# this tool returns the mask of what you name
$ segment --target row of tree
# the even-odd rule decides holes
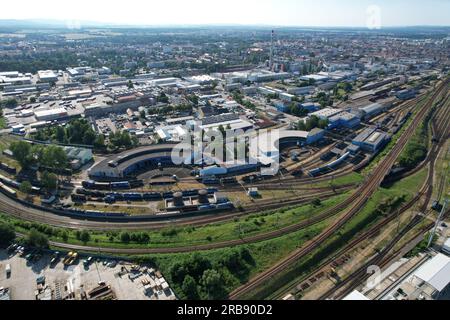
[[[32,138],[39,141],[46,141],[57,142],[63,144],[72,144],[93,146],[98,149],[102,149],[105,148],[105,137],[96,133],[89,122],[85,119],[76,119],[71,121],[65,126],[51,126],[40,129],[32,135]]]
[[[13,153],[14,158],[19,162],[23,169],[27,169],[33,166],[37,165],[37,166],[51,169],[58,170],[64,169],[68,167],[68,158],[66,153],[63,148],[58,146],[52,145],[33,145],[25,141],[18,141],[11,144],[10,148]]]

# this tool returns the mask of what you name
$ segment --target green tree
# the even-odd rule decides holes
[[[41,178],[41,182],[42,184],[47,190],[52,191],[56,190],[58,183],[58,177],[54,174],[46,171],[42,174]]]
[[[96,149],[104,149],[106,147],[105,143],[105,139],[104,135],[101,134],[97,136],[93,144]]]
[[[47,236],[33,228],[28,235],[26,241],[29,246],[38,248],[45,249],[49,247],[49,241]]]
[[[32,186],[30,182],[29,181],[25,181],[21,183],[20,187],[20,191],[25,194],[30,194],[32,190]]]
[[[207,294],[208,299],[212,300],[219,299],[223,298],[225,290],[224,289],[223,280],[221,276],[218,271],[209,269],[204,272],[200,281],[203,287]]]
[[[88,231],[84,230],[83,232],[82,230],[80,237],[80,241],[81,241],[85,244],[89,242],[91,238],[91,237]]]
[[[97,136],[95,132],[91,129],[86,131],[83,136],[83,144],[88,145],[93,145],[95,141]]]
[[[131,239],[130,234],[127,232],[122,232],[120,236],[121,242],[125,243],[129,243]]]
[[[61,143],[64,143],[66,139],[66,133],[64,127],[60,126],[57,126],[55,130],[56,131],[55,134],[56,140]]]
[[[69,236],[66,230],[64,230],[61,235],[62,240],[63,240],[66,244],[69,238]]]
[[[188,275],[187,275],[184,280],[182,286],[182,290],[186,296],[188,300],[198,300],[199,298],[198,290],[197,288],[197,284],[195,280],[192,276]]]
[[[12,225],[0,221],[0,247],[6,247],[12,243],[15,239],[16,235],[14,229]]]
[[[67,168],[68,164],[68,158],[66,153],[63,148],[59,146],[51,145],[44,148],[41,161],[41,165],[42,165],[49,168],[56,169],[63,169]]]
[[[24,141],[20,141],[18,142],[13,142],[10,147],[10,148],[13,153],[13,155],[14,159],[18,161],[21,166],[25,169],[28,169],[33,163],[33,158],[31,152],[31,145],[28,143]]]

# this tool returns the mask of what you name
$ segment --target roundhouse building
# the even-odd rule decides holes
[[[90,178],[94,179],[98,178],[103,179],[117,179],[132,176],[140,171],[148,169],[156,168],[160,165],[165,166],[173,166],[172,151],[175,145],[168,144],[166,145],[158,145],[139,148],[121,153],[113,157],[108,158],[90,168],[88,172]]]

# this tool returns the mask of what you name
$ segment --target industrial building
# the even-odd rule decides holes
[[[450,292],[450,257],[442,254],[437,254],[416,270],[403,282],[398,286],[394,292],[390,293],[387,297],[388,300],[394,300],[398,299],[407,300],[433,300],[448,299]]]
[[[202,130],[208,131],[213,130],[218,130],[218,128],[222,127],[227,130],[247,130],[253,128],[253,124],[248,121],[248,120],[240,118],[238,114],[230,113],[228,114],[224,114],[210,117],[202,119],[202,124],[198,127]]]
[[[379,131],[375,128],[367,128],[352,141],[353,144],[359,147],[363,150],[372,153],[376,153],[390,140],[390,136],[386,133]]]
[[[342,112],[328,119],[329,121],[329,129],[339,128],[341,127],[348,128],[352,128],[356,127],[360,125],[360,118],[357,116],[351,113],[347,112]]]
[[[362,107],[360,107],[359,110],[363,115],[364,120],[365,119],[369,119],[374,117],[384,112],[386,108],[385,106],[379,103],[375,103]]]
[[[36,120],[41,121],[47,121],[60,120],[64,118],[68,117],[68,113],[66,109],[64,108],[57,108],[53,109],[50,109],[38,111],[35,111],[34,113]]]
[[[322,120],[327,120],[334,116],[338,115],[338,114],[342,113],[342,110],[331,108],[324,108],[324,109],[311,113],[310,116],[315,116]]]
[[[396,97],[400,100],[407,100],[415,98],[416,94],[413,90],[402,90],[396,93]]]
[[[51,70],[41,70],[43,71],[38,71],[38,75],[39,81],[44,82],[57,82],[58,80],[58,76]]]
[[[156,132],[158,136],[162,141],[169,142],[180,142],[187,134],[187,130],[182,125],[176,124],[178,125],[173,125],[156,128]]]
[[[84,148],[66,147],[64,149],[66,153],[69,160],[71,160],[71,165],[73,169],[79,169],[79,168],[93,160],[93,153],[91,149]]]
[[[448,255],[450,256],[450,237],[444,244],[442,248],[442,251]]]

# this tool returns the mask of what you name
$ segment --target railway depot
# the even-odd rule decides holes
[[[245,41],[237,41],[233,30],[170,31],[117,30],[118,36],[104,31],[79,30],[93,37],[66,40],[74,35],[49,30],[49,34],[26,36],[20,44],[0,33],[0,53],[44,48],[49,52],[70,49],[70,64],[54,69],[0,72],[0,223],[8,250],[0,250],[0,299],[47,300],[204,300],[209,299],[438,300],[448,296],[448,226],[447,148],[450,129],[449,58],[441,52],[449,43],[440,34],[414,33],[368,33],[285,30],[240,32]],[[382,291],[363,287],[369,277],[367,266],[379,266],[384,276]]]

